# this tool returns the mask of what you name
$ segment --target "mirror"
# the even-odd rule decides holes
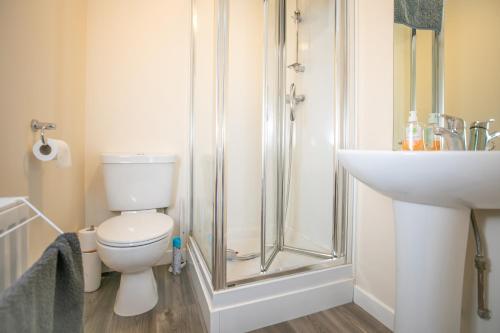
[[[394,23],[394,129],[393,144],[395,150],[401,150],[405,132],[405,126],[411,109],[416,108],[418,119],[423,125],[427,124],[431,113],[443,113],[459,117],[466,121],[466,134],[472,121],[494,119],[498,122],[490,124],[490,132],[500,129],[500,41],[498,37],[500,33],[500,21],[498,17],[500,6],[500,0],[446,0],[442,3],[442,23],[439,32],[429,27],[425,29],[413,29],[406,24]],[[397,3],[405,3],[405,0],[395,0],[397,18]],[[435,4],[441,2],[436,0],[428,0],[427,3]],[[412,33],[416,38],[412,47]]]

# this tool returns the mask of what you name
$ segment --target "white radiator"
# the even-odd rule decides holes
[[[28,258],[28,226],[23,226],[0,238],[0,293],[8,287],[27,270]],[[21,201],[5,200],[0,200],[0,234],[21,224],[29,219],[31,210],[28,206]]]

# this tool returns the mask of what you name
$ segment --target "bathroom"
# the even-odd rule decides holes
[[[109,210],[101,153],[117,153],[174,156],[170,203],[160,209],[173,220],[168,243],[154,269],[159,302],[148,312],[126,317],[113,313],[121,274],[103,265],[99,289],[84,294],[83,332],[206,332],[310,332],[414,332],[397,326],[397,287],[406,281],[397,282],[398,238],[393,200],[356,180],[340,167],[338,149],[398,152],[410,108],[410,33],[394,21],[394,0],[193,0],[189,1],[133,0],[0,0],[0,118],[4,151],[0,166],[0,197],[23,197],[66,233],[99,225],[120,213]],[[492,43],[500,29],[498,1],[446,0],[443,19],[446,34],[452,27],[468,38],[444,37],[446,48],[450,43],[458,50],[444,52],[444,87],[456,92],[440,112],[472,121],[500,118],[498,94],[500,71],[497,62],[500,44]],[[486,303],[492,318],[478,317],[474,232],[468,229],[459,312],[449,316],[453,320],[452,330],[421,329],[430,332],[500,332],[500,248],[500,208],[475,211],[487,257]],[[422,124],[434,109],[432,37],[428,30],[417,31],[416,107]],[[29,127],[32,119],[55,124],[57,128],[44,130],[46,138],[63,140],[71,151],[71,166],[59,167],[56,161],[42,162],[33,157],[32,145],[40,139],[41,130]],[[25,227],[24,250],[25,270],[37,260],[58,234],[39,218]],[[186,264],[178,276],[167,272],[173,257],[172,238],[181,237],[181,254]],[[9,243],[0,239],[1,255],[6,255]],[[0,278],[10,268],[2,256]],[[466,11],[470,17],[458,18],[452,9]],[[275,105],[285,105],[285,113],[279,113]],[[426,238],[412,243],[425,247]],[[487,45],[487,51],[478,52],[480,45]],[[487,87],[478,83],[489,79]],[[417,179],[421,173],[407,177]],[[491,132],[499,127],[492,123]]]

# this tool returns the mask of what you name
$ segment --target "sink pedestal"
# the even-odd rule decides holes
[[[394,200],[393,205],[395,214],[396,232],[396,289],[395,332],[408,333],[421,333],[460,332],[463,281],[467,242],[470,220],[470,210],[466,208],[446,208],[405,202]]]
[[[396,288],[395,331],[399,333],[460,333],[460,327],[464,269],[467,240],[470,222],[470,209],[500,209],[500,151],[456,151],[428,152],[339,150],[338,159],[351,175],[380,193],[393,199],[394,205],[396,229]]]

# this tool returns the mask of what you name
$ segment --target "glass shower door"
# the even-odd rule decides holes
[[[336,251],[340,241],[345,243],[345,232],[337,227],[344,219],[333,220],[344,210],[336,207],[342,199],[342,178],[336,178],[335,149],[342,147],[342,118],[338,116],[344,109],[338,92],[337,75],[343,68],[338,56],[344,48],[338,46],[336,36],[343,33],[336,16],[346,12],[339,5],[347,0],[193,0],[193,63],[191,137],[192,149],[191,199],[191,239],[197,260],[201,256],[211,274],[213,288],[217,290],[283,274],[343,264],[347,261],[343,252]]]
[[[327,259],[333,259],[333,222],[335,207],[335,165],[334,161],[335,127],[334,61],[335,39],[335,0],[266,0],[265,5],[265,43],[263,129],[263,171],[262,217],[261,272],[269,272],[309,264],[315,264]]]
[[[336,3],[332,0],[286,0],[286,82],[288,98],[285,131],[286,164],[284,215],[284,250],[330,260],[333,256],[333,219],[335,211],[335,165],[334,160],[336,135],[334,71],[335,47]]]
[[[261,271],[266,271],[280,249],[281,227],[281,200],[283,189],[281,176],[283,164],[281,144],[282,140],[282,123],[284,103],[283,92],[284,73],[283,69],[284,57],[284,26],[282,22],[284,11],[284,2],[280,0],[267,0],[264,4],[264,44],[264,64],[263,129],[263,142],[262,151],[263,155],[262,170],[262,183],[261,234]]]
[[[192,163],[192,235],[202,255],[208,269],[212,272],[213,260],[213,235],[214,213],[215,171],[215,112],[214,101],[215,91],[214,87],[215,47],[213,42],[215,37],[215,4],[213,0],[194,0],[192,20],[193,36],[192,113],[191,117]]]

